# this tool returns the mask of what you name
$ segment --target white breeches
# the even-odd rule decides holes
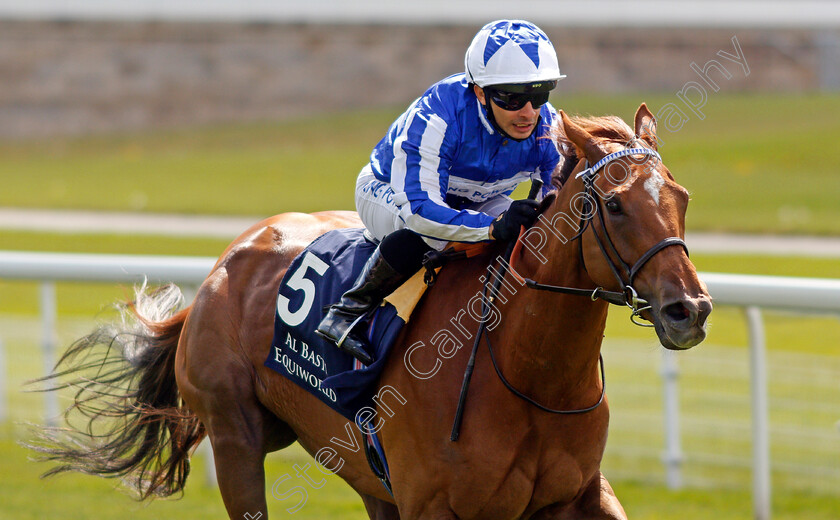
[[[381,241],[385,236],[399,229],[405,228],[405,222],[399,217],[399,208],[394,202],[393,198],[394,192],[388,183],[376,179],[368,163],[361,171],[357,179],[355,194],[357,212],[368,231],[377,241]],[[474,204],[463,209],[468,209],[481,212],[495,217],[506,211],[513,200],[507,196],[500,195],[483,202]],[[431,247],[441,251],[450,242],[426,237],[422,238]]]

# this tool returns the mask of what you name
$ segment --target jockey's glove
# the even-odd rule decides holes
[[[517,238],[519,234],[521,226],[530,227],[534,222],[538,216],[539,202],[529,199],[524,199],[520,200],[514,200],[506,211],[493,221],[491,234],[494,239],[501,241],[509,241]]]

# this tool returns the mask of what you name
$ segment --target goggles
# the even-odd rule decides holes
[[[499,88],[489,86],[484,88],[485,95],[491,99],[499,108],[509,111],[516,111],[522,109],[526,104],[530,102],[533,108],[537,109],[547,102],[549,98],[550,90],[556,83],[556,81],[539,85],[540,88],[535,89],[530,85],[526,86],[514,85],[504,85]],[[526,90],[521,92],[512,91],[513,90]],[[511,89],[504,89],[505,86],[511,87]]]

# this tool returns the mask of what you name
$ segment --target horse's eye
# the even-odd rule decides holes
[[[621,206],[617,200],[613,198],[609,200],[605,203],[605,206],[610,213],[616,215],[622,212]]]

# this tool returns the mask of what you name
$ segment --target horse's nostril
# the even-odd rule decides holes
[[[703,326],[705,323],[712,310],[712,303],[707,299],[703,299],[699,302],[698,321],[699,326]]]
[[[664,315],[674,322],[682,321],[690,318],[691,314],[690,310],[681,302],[675,302],[664,307],[662,311]]]

